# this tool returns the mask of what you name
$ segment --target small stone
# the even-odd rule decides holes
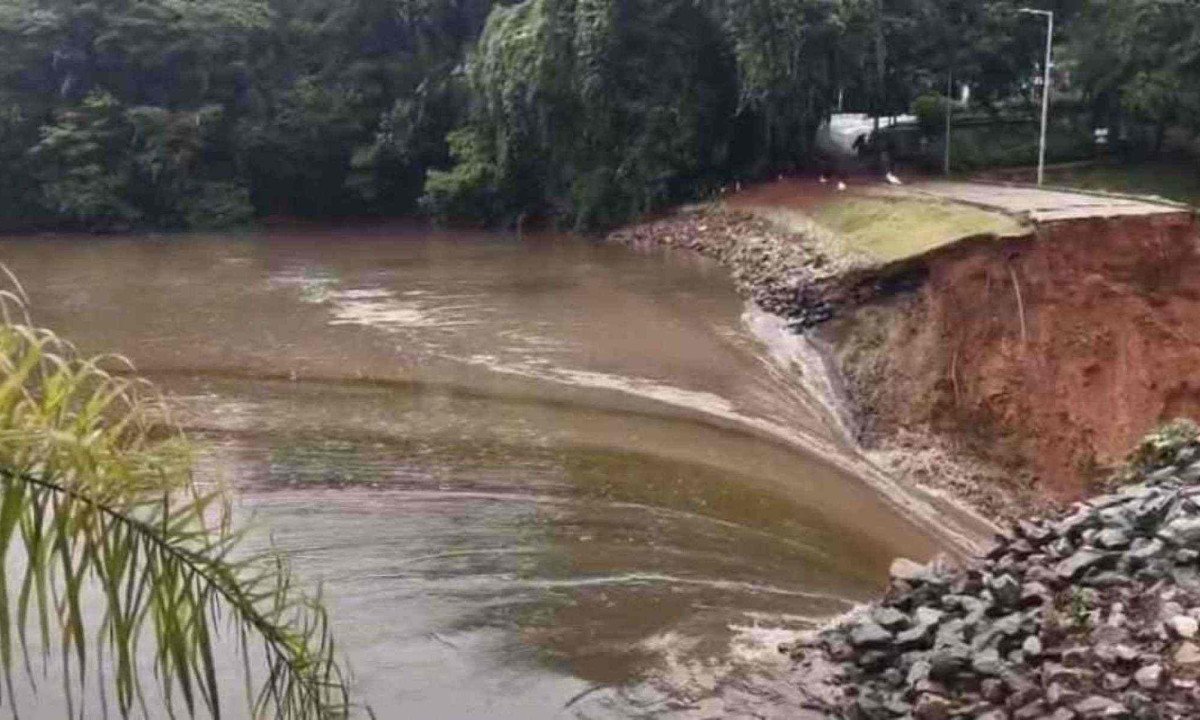
[[[1200,517],[1183,516],[1171,521],[1162,527],[1157,536],[1177,546],[1194,546],[1200,543]]]
[[[1129,557],[1141,560],[1146,560],[1160,556],[1166,551],[1166,546],[1164,542],[1158,538],[1154,538],[1137,545],[1128,553]]]
[[[872,612],[872,620],[878,625],[886,630],[893,631],[908,624],[908,617],[894,608],[881,607]]]
[[[1062,653],[1062,663],[1069,668],[1074,668],[1084,666],[1093,651],[1087,647],[1081,646],[1077,646],[1066,649]],[[1102,659],[1110,653],[1108,646],[1100,645],[1095,650],[1095,654]]]
[[[853,706],[854,712],[850,715],[857,720],[873,720],[884,715],[884,711],[882,706],[876,699],[866,696],[862,696],[855,699]]]
[[[1019,673],[1010,672],[1005,674],[1002,678],[1009,691],[1009,696],[1008,700],[1012,702],[1013,707],[1020,707],[1036,699],[1042,698],[1044,694],[1039,684]]]
[[[910,668],[905,681],[907,685],[911,687],[916,685],[920,682],[929,678],[932,665],[928,661],[922,660],[917,660]]]
[[[964,646],[937,650],[931,656],[929,662],[931,666],[930,677],[937,679],[952,677],[967,665],[969,652]]]
[[[1105,674],[1103,681],[1103,686],[1105,690],[1112,691],[1121,691],[1130,685],[1132,681],[1129,677],[1115,673],[1110,672]]]
[[[1182,639],[1189,640],[1195,637],[1200,630],[1200,622],[1194,618],[1186,615],[1176,615],[1168,620],[1166,624],[1175,636]]]
[[[992,580],[989,584],[989,588],[992,592],[994,598],[997,603],[1003,606],[1014,606],[1020,601],[1021,595],[1021,585],[1010,575],[1002,575]]]
[[[1042,644],[1037,636],[1029,636],[1024,641],[1021,648],[1022,652],[1028,657],[1033,658],[1039,657],[1042,653]]]
[[[1138,685],[1144,689],[1151,690],[1158,688],[1162,681],[1163,675],[1163,669],[1161,665],[1155,664],[1143,667],[1136,672],[1134,678]]]
[[[1114,647],[1115,656],[1122,661],[1127,662],[1131,662],[1135,660],[1139,657],[1139,652],[1134,648],[1123,644],[1121,644]]]
[[[1065,580],[1075,580],[1082,576],[1093,567],[1098,567],[1105,563],[1110,561],[1112,556],[1108,553],[1085,549],[1077,552],[1057,565],[1056,571],[1059,577]]]
[[[893,698],[883,706],[890,713],[895,716],[905,716],[910,714],[912,710],[912,706],[909,704],[898,698]]]
[[[1081,581],[1089,587],[1095,587],[1099,588],[1112,587],[1127,584],[1130,579],[1127,575],[1114,571],[1096,573]]]
[[[918,700],[913,709],[913,716],[919,720],[948,720],[950,713],[950,702],[944,698],[937,695],[929,694],[924,694]]]
[[[1179,479],[1186,483],[1194,483],[1200,480],[1200,462],[1196,462],[1188,466],[1178,474]]]
[[[1047,586],[1040,582],[1027,582],[1022,588],[1020,600],[1023,607],[1029,607],[1048,604],[1052,599],[1053,595]]]
[[[998,704],[1003,702],[1007,694],[1002,680],[995,678],[985,678],[980,685],[980,694],[986,700],[994,704]]]
[[[1058,708],[1054,713],[1049,716],[1049,720],[1072,720],[1076,717],[1076,713],[1068,708]]]
[[[1200,665],[1200,647],[1191,642],[1184,642],[1177,649],[1173,657],[1175,664],[1182,666],[1195,666]]]
[[[875,623],[867,621],[856,625],[850,634],[850,640],[853,645],[860,648],[877,647],[889,644],[893,638],[892,634]]]
[[[1039,524],[1023,520],[1017,522],[1017,530],[1019,534],[1032,543],[1036,545],[1042,544],[1049,540],[1052,536],[1051,531]]]
[[[943,611],[928,607],[919,607],[914,614],[914,623],[917,625],[936,625],[941,622],[944,615]]]
[[[928,579],[928,573],[926,567],[906,558],[896,558],[891,564],[889,572],[890,577],[894,580],[901,580],[907,582],[922,582]]]
[[[1053,682],[1048,687],[1046,693],[1047,701],[1053,706],[1069,704],[1074,703],[1080,699],[1080,694],[1058,682]]]
[[[921,624],[903,631],[898,634],[895,639],[896,646],[899,650],[904,651],[928,647],[931,644],[936,631],[936,626],[931,624]]]
[[[1113,550],[1125,548],[1129,546],[1131,539],[1129,535],[1125,530],[1117,528],[1109,528],[1099,533],[1095,539],[1095,544],[1101,548]]]
[[[1015,711],[1012,716],[1014,720],[1036,720],[1045,717],[1046,710],[1046,706],[1044,702],[1040,700],[1036,700],[1024,706]]]
[[[998,676],[1005,670],[1005,665],[997,650],[993,649],[985,649],[975,655],[972,659],[972,669],[977,673],[981,675],[992,676]]]
[[[1099,695],[1095,695],[1084,699],[1074,705],[1074,711],[1084,718],[1097,718],[1116,717],[1127,712],[1126,708],[1119,703]]]

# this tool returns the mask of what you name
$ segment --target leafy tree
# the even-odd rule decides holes
[[[1149,123],[1155,130],[1154,150],[1160,149],[1168,125],[1179,124],[1194,128],[1200,127],[1200,20],[1194,8],[1185,3],[1137,0],[1119,3],[1093,1],[1084,4],[1074,28],[1071,50],[1075,62],[1077,79],[1090,96],[1097,114],[1109,123],[1120,127],[1125,119]]]
[[[128,143],[120,105],[114,97],[107,93],[97,92],[88,95],[78,108],[58,112],[56,123],[43,127],[41,141],[30,150],[38,164],[45,204],[60,216],[87,226],[127,223],[138,218],[141,213],[126,200],[128,178],[128,160],[121,148]]]
[[[401,212],[412,209],[427,167],[447,159],[446,132],[457,124],[463,105],[451,89],[453,72],[487,16],[492,0],[353,0],[332,5],[314,0],[141,0],[0,0],[0,101],[11,106],[0,147],[15,188],[33,186],[33,193],[15,192],[0,198],[0,210],[8,217],[47,215],[76,226],[113,227],[139,222],[171,227],[246,218],[252,203],[259,213]],[[45,133],[78,136],[92,95],[110,97],[126,118],[113,120],[111,129],[91,128],[132,140],[107,144],[103,160],[70,175],[58,161],[64,159],[67,141],[29,153]],[[81,145],[98,139],[75,137]]]
[[[500,202],[480,209],[510,217],[528,210],[572,219],[578,226],[609,222],[646,210],[730,174],[800,161],[810,148],[813,132],[830,109],[833,90],[831,58],[843,23],[836,4],[814,0],[711,1],[528,0],[518,5],[495,9],[466,68],[473,110],[467,129],[455,135],[460,170],[430,173],[428,202],[444,210],[470,204],[455,200],[455,182],[462,181],[462,197],[486,195]]]

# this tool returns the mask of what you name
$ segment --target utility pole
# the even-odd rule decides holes
[[[1025,14],[1041,15],[1047,18],[1047,29],[1043,89],[1041,127],[1041,135],[1039,147],[1038,182],[1039,187],[1044,183],[1044,176],[1049,110],[1049,103],[1051,88],[1052,47],[1054,28],[1054,13],[1050,11],[1028,8],[1022,8],[1018,12]]]
[[[948,80],[946,100],[945,127],[944,173],[948,177],[951,173],[951,133],[952,115],[954,103],[953,94],[954,89],[953,74],[953,64],[948,72]]]

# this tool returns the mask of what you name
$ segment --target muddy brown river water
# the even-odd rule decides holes
[[[790,691],[777,643],[879,591],[893,555],[926,557],[938,548],[930,522],[868,478],[824,399],[825,381],[808,348],[768,317],[746,309],[723,269],[688,254],[642,254],[572,238],[514,237],[395,227],[279,230],[250,235],[0,240],[0,257],[28,290],[35,320],[74,340],[86,353],[121,352],[174,397],[179,418],[199,446],[199,477],[227,482],[307,582],[324,582],[340,640],[355,674],[355,694],[381,718],[700,717],[771,716]]]

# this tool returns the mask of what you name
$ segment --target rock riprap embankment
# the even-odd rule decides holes
[[[746,213],[709,208],[704,211],[681,213],[664,220],[623,228],[609,235],[608,241],[634,247],[675,247],[689,249],[714,258],[730,268],[740,292],[766,311],[785,318],[795,330],[807,328],[832,319],[835,305],[829,298],[828,282],[833,275],[827,271],[828,259],[799,238],[762,219]]]
[[[958,568],[939,560],[925,566],[901,559],[892,564],[890,585],[883,602],[861,610],[788,650],[802,663],[826,671],[834,663],[833,680],[826,686],[827,712],[849,718],[888,718],[1006,720],[1121,718],[1200,718],[1200,446],[1194,440],[1125,478],[1129,481],[1111,494],[1093,498],[1051,518],[1017,522],[987,555]]]

